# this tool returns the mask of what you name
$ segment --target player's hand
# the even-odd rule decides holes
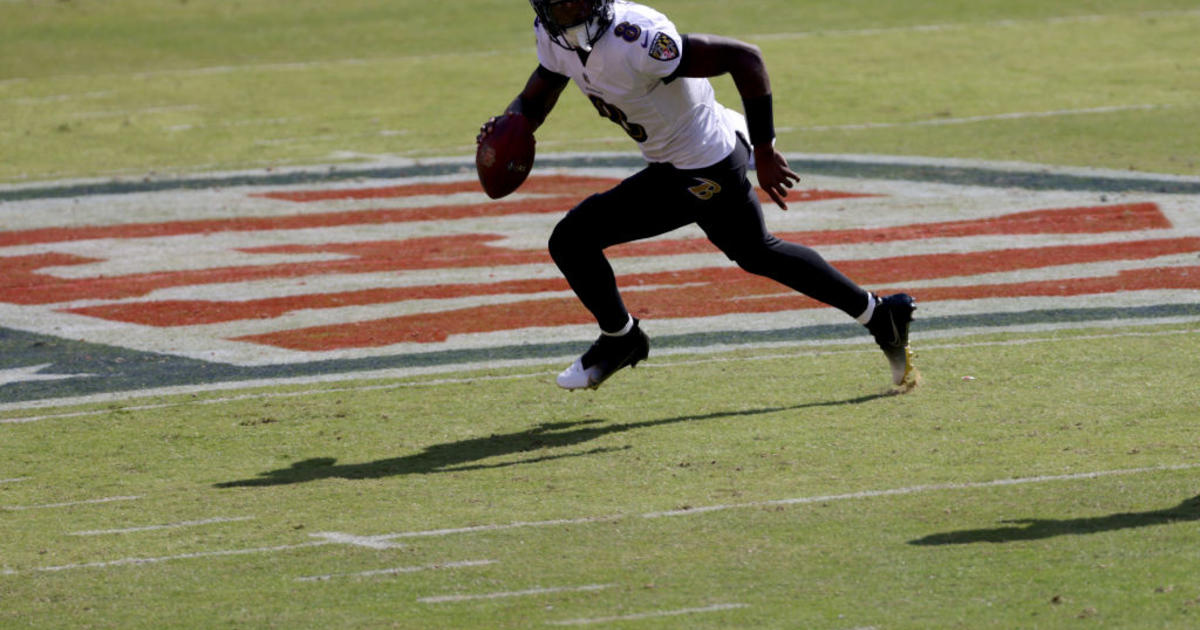
[[[801,178],[797,173],[790,169],[784,156],[776,150],[772,144],[762,144],[754,148],[755,159],[759,184],[782,210],[788,210],[785,200],[788,191]]]
[[[493,130],[498,117],[492,115],[486,122],[481,125],[480,130],[476,138],[476,143],[480,144],[487,136],[491,134]]]

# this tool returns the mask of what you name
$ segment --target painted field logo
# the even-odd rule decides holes
[[[243,186],[193,187],[8,201],[0,204],[5,229],[0,233],[0,403],[167,385],[397,369],[437,370],[573,356],[595,333],[589,315],[576,301],[546,254],[545,241],[561,214],[588,194],[611,186],[630,169],[535,172],[516,196],[492,202],[465,176],[288,182],[266,177]],[[1123,324],[1200,318],[1200,225],[1196,194],[1030,189],[814,175],[789,197],[792,212],[767,211],[772,229],[783,238],[815,246],[851,277],[874,290],[910,290],[923,304],[915,337],[988,327]],[[734,267],[693,228],[609,250],[631,309],[644,319],[659,352],[724,344],[866,340],[839,313]]]

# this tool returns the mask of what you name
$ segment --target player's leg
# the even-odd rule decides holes
[[[901,294],[880,299],[863,289],[829,263],[816,250],[780,239],[767,230],[759,201],[745,176],[749,150],[740,145],[727,161],[710,169],[709,178],[738,193],[724,197],[721,203],[701,211],[697,222],[713,242],[743,269],[772,279],[810,297],[841,310],[867,327],[887,357],[895,385],[902,385],[912,377],[911,353],[908,348],[908,332],[916,302],[909,296]]]
[[[626,366],[634,366],[648,355],[649,342],[638,321],[630,315],[620,295],[613,270],[602,250],[610,246],[658,235],[690,223],[692,218],[677,209],[658,203],[663,178],[673,169],[663,165],[651,165],[608,191],[590,196],[569,212],[556,226],[550,238],[549,249],[552,258],[581,302],[594,315],[602,333],[587,351],[558,376],[557,383],[566,389],[595,388],[615,372]]]

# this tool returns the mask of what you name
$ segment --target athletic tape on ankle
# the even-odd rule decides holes
[[[607,332],[602,329],[601,333],[606,336],[615,337],[623,336],[631,331],[635,323],[633,317],[630,315],[626,325],[618,332]]]
[[[856,319],[860,324],[865,325],[869,324],[875,310],[878,299],[874,294],[868,294],[868,305],[864,313],[857,317]]]

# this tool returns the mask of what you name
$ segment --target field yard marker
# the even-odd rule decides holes
[[[21,573],[42,572],[55,572],[79,569],[151,564],[184,559],[191,559],[264,553],[269,553],[322,546],[330,544],[327,540],[305,543],[245,549],[202,552],[155,557],[129,558],[107,561],[54,566],[34,567],[23,571],[11,570],[4,570],[3,575],[16,575]]]
[[[462,561],[432,564],[420,566],[411,566],[372,570],[350,573],[343,573],[301,577],[295,579],[297,581],[323,581],[339,577],[368,577],[382,575],[394,575],[444,569],[462,568],[491,565],[497,562],[493,560],[478,560],[476,561]]]
[[[1012,120],[1111,113],[1130,111],[1140,111],[1168,109],[1174,106],[1167,104],[1137,104],[1131,105],[1043,111],[1039,112],[1016,112],[953,118],[937,118],[903,122],[876,122],[834,125],[791,127],[781,127],[778,131],[819,131],[842,130],[863,130],[915,126],[934,126],[967,124],[999,120]]]
[[[1094,479],[1111,476],[1128,475],[1150,472],[1178,471],[1199,468],[1200,464],[1184,464],[1174,466],[1154,467],[1020,478],[1012,478],[981,482],[933,484],[890,489],[808,497],[697,507],[642,514],[642,518],[657,518],[729,510],[731,509],[819,503],[855,499],[905,495],[947,490],[978,489],[1059,481]]]
[[[199,520],[187,521],[169,524],[135,527],[119,529],[97,530],[71,532],[67,535],[80,536],[88,536],[131,533],[204,525],[254,520],[254,516],[227,518],[221,517]]]
[[[337,539],[332,538],[331,534],[325,533],[312,534],[312,536],[324,538],[329,541],[347,544],[360,544],[358,540],[376,541],[400,538],[425,537],[437,537],[458,534],[532,527],[542,527],[615,521],[624,518],[623,514],[598,517],[585,517],[570,519],[557,519],[541,521],[522,521],[505,524],[494,524],[442,529],[418,531],[362,537],[336,533]]]
[[[976,22],[948,23],[853,29],[839,29],[787,32],[742,36],[749,40],[783,40],[816,37],[847,36],[869,36],[904,33],[912,33],[941,32],[971,28],[1006,28],[1037,24],[1058,24],[1089,23],[1107,20],[1132,17],[1140,19],[1174,17],[1191,17],[1200,16],[1200,10],[1178,10],[1147,11],[1125,14],[1118,13],[1108,14],[1094,14],[1027,19],[1006,19]]]
[[[538,588],[516,591],[498,592],[482,594],[452,595],[436,596],[417,598],[419,603],[440,603],[495,599],[567,592],[582,592],[603,590],[617,586],[613,584],[593,584],[573,587],[560,587]]]
[[[898,488],[751,502],[692,507],[681,509],[651,512],[635,515],[617,515],[511,523],[393,533],[367,537],[373,540],[387,540],[401,538],[446,536],[450,535],[531,527],[539,527],[614,521],[634,517],[649,519],[676,516],[692,515],[736,509],[831,502],[855,499],[908,495],[949,490],[966,490],[1063,481],[1094,479],[1106,477],[1147,473],[1192,470],[1200,468],[1200,463],[1091,472],[1060,475],[1052,475],[984,481],[921,485]]]
[[[675,616],[700,613],[715,612],[744,608],[748,607],[748,604],[738,603],[730,603],[728,604],[718,604],[702,607],[663,611],[658,611],[609,617],[587,618],[547,622],[551,625],[567,626],[572,625],[585,625],[645,619],[658,617]]]
[[[349,534],[337,532],[323,532],[311,534],[311,536],[324,539],[332,543],[345,544],[364,547],[374,549],[385,549],[402,548],[403,545],[387,542],[386,538],[382,538],[377,536],[357,536]]]
[[[17,511],[39,509],[49,509],[94,504],[98,504],[121,501],[128,501],[141,499],[141,496],[117,496],[104,498],[78,501],[24,506],[0,506],[0,509],[11,511]]]
[[[1159,472],[1194,470],[1200,467],[1200,463],[1166,466],[1004,479],[988,481],[923,485],[881,490],[722,505],[706,506],[688,509],[644,513],[640,515],[622,515],[527,522],[407,532],[366,537],[347,536],[346,538],[379,541],[408,537],[437,536],[528,527],[560,525],[613,521],[633,516],[652,518],[698,514],[741,508],[819,503],[864,498],[906,495],[949,490],[965,490],[1062,481],[1093,479],[1112,476]],[[343,541],[326,539],[305,543],[245,549],[211,551],[157,557],[127,558],[109,561],[54,566],[36,567],[20,571],[9,569],[0,570],[0,575],[15,575],[34,572],[54,572],[78,569],[150,564],[175,560],[278,552],[336,544]],[[139,497],[113,497],[102,501],[135,499]],[[46,506],[15,507],[15,509],[29,509]],[[496,597],[507,596],[503,594],[492,594]],[[95,501],[65,504],[94,503]]]
[[[1095,22],[1112,19],[1133,18],[1139,19],[1200,16],[1200,10],[1182,9],[1121,13],[1050,17],[1021,20],[1010,19],[976,22],[935,24],[853,29],[834,29],[761,34],[743,34],[740,38],[755,41],[798,39],[815,37],[868,36],[896,33],[938,32],[971,28],[1011,27],[1035,24],[1062,24]],[[418,63],[440,58],[476,58],[525,53],[529,48],[522,47],[513,49],[430,53],[368,58],[346,58],[325,60],[229,65],[113,73],[101,76],[125,76],[137,79],[224,74],[239,72],[286,72],[342,66],[364,66],[373,64]],[[30,77],[15,77],[0,80],[0,87],[29,82]],[[83,77],[95,79],[95,75],[58,75],[56,79]],[[0,0],[14,3],[21,0]]]

